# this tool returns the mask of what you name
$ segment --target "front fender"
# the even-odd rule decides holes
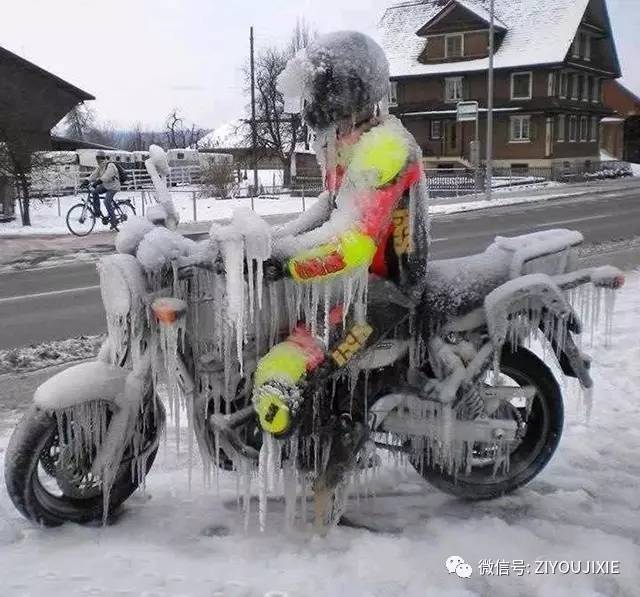
[[[64,409],[98,400],[110,402],[117,404],[124,393],[126,380],[131,370],[118,367],[99,361],[93,361],[73,366],[53,376],[37,388],[34,397],[34,403],[40,408],[48,412],[60,409]]]

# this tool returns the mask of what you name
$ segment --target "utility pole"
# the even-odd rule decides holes
[[[492,200],[493,157],[493,115],[494,93],[494,34],[495,30],[494,13],[494,0],[490,0],[490,18],[489,41],[489,60],[488,83],[487,119],[486,136],[486,179],[485,183],[486,189],[486,199]]]
[[[251,113],[252,155],[252,163],[254,176],[253,195],[257,195],[258,187],[258,169],[257,146],[257,129],[256,116],[255,93],[255,73],[254,50],[254,34],[253,25],[250,28],[250,64],[251,86]]]

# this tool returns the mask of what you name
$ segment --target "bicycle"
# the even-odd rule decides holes
[[[92,189],[89,188],[85,199],[80,203],[76,204],[69,209],[66,216],[66,224],[71,233],[76,236],[83,237],[91,233],[99,217],[104,225],[111,223],[109,217],[103,215],[100,208],[96,214],[94,207],[92,193]],[[130,215],[136,215],[135,208],[130,199],[114,200],[114,210],[116,217],[115,230],[119,230],[117,225],[127,220]]]

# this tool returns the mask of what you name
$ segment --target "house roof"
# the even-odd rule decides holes
[[[6,60],[18,64],[23,68],[30,70],[55,82],[59,86],[77,97],[79,101],[94,100],[94,96],[88,93],[46,70],[32,63],[18,55],[0,46],[0,60]]]
[[[427,34],[429,28],[439,22],[443,19],[458,6],[462,7],[476,16],[489,25],[490,21],[490,12],[484,7],[472,1],[466,0],[450,0],[447,4],[426,23],[422,25],[417,34],[422,36]],[[503,31],[507,29],[506,25],[494,14],[494,25],[497,31]]]
[[[495,69],[560,63],[563,62],[572,43],[575,33],[588,6],[590,0],[495,0],[495,13],[499,23],[503,24],[507,30],[503,40],[495,55]],[[387,54],[390,65],[390,73],[393,78],[486,70],[488,66],[488,58],[465,61],[434,64],[423,64],[417,60],[424,49],[425,39],[416,35],[416,31],[450,7],[437,0],[418,0],[394,5],[386,10],[378,26],[378,36]],[[452,0],[486,20],[490,18],[487,10],[488,0]]]
[[[201,139],[198,143],[199,147],[227,149],[240,149],[248,147],[247,139],[250,139],[250,128],[245,119],[239,118],[226,123],[216,128]]]

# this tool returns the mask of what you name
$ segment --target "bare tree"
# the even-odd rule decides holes
[[[91,135],[92,131],[95,127],[95,114],[94,110],[82,104],[78,104],[67,114],[61,123],[64,135],[79,140],[84,140]]]
[[[258,154],[275,155],[282,161],[284,172],[283,182],[285,186],[289,186],[291,181],[291,164],[297,144],[306,138],[306,130],[299,115],[284,113],[284,100],[277,88],[277,78],[284,70],[289,59],[298,51],[306,47],[314,36],[304,20],[298,20],[290,40],[285,49],[273,47],[267,48],[258,54],[255,65],[256,81],[256,121]],[[248,83],[250,85],[249,69],[245,69]],[[249,135],[247,143],[252,143]]]
[[[181,148],[196,147],[201,138],[205,136],[207,131],[192,123],[191,125],[187,124],[184,118],[180,115],[178,110],[174,109],[168,116],[166,120],[165,131],[166,145],[168,149],[175,148]]]
[[[15,183],[20,215],[23,226],[30,226],[30,202],[31,198],[30,187],[32,169],[36,164],[39,154],[34,153],[42,146],[42,140],[38,136],[11,125],[10,122],[0,121],[0,177],[7,178]]]

